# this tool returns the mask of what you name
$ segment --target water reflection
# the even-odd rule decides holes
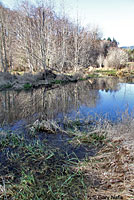
[[[12,123],[19,120],[25,119],[32,116],[37,117],[43,115],[50,119],[56,118],[60,114],[65,115],[63,114],[68,114],[73,112],[77,112],[81,106],[88,108],[96,108],[96,106],[100,104],[101,95],[99,90],[107,92],[118,91],[119,89],[118,81],[115,79],[90,79],[90,80],[78,82],[79,83],[73,83],[63,86],[58,87],[52,90],[46,91],[42,88],[34,90],[27,92],[23,91],[19,92],[15,91],[4,91],[0,92],[0,124],[7,123]]]

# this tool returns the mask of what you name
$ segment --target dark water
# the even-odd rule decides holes
[[[133,109],[134,105],[134,84],[125,83],[121,83],[116,79],[100,79],[92,79],[88,80],[57,87],[58,88],[47,91],[42,88],[30,91],[23,91],[19,92],[10,90],[0,92],[0,121],[1,127],[5,125],[12,127],[12,130],[15,130],[25,126],[26,123],[31,120],[35,120],[39,118],[57,119],[62,120],[66,116],[74,119],[79,116],[83,119],[87,118],[90,115],[95,116],[96,113],[102,116],[107,116],[112,120],[116,120],[121,114],[123,112],[127,109],[130,114]]]

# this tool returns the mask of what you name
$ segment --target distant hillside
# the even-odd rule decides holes
[[[133,50],[134,48],[134,46],[123,46],[119,48],[128,49],[129,49]]]

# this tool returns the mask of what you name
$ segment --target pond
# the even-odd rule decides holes
[[[74,119],[79,116],[83,120],[91,115],[95,118],[96,114],[103,117],[107,117],[111,120],[116,121],[126,109],[127,109],[130,114],[133,110],[134,104],[134,84],[128,83],[120,83],[118,79],[108,78],[107,79],[101,78],[96,79],[90,79],[85,81],[81,81],[76,83],[72,83],[65,85],[57,85],[57,88],[46,91],[43,87],[35,90],[25,91],[18,91],[8,90],[0,92],[0,121],[1,127],[7,125],[13,130],[16,130],[28,123],[28,121],[33,120],[44,118],[58,120],[62,121],[65,116]]]

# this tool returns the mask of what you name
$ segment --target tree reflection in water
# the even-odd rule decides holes
[[[58,88],[46,91],[42,88],[34,90],[28,91],[20,91],[20,92],[9,90],[0,92],[0,124],[7,123],[12,123],[19,120],[24,119],[31,117],[35,117],[44,116],[50,119],[55,119],[59,113],[66,114],[72,111],[77,111],[82,104],[90,108],[96,107],[100,99],[99,90],[105,90],[118,91],[118,81],[115,79],[104,79],[98,78],[100,79],[90,79],[86,81],[81,81],[77,83],[71,83],[63,86],[59,86]]]

